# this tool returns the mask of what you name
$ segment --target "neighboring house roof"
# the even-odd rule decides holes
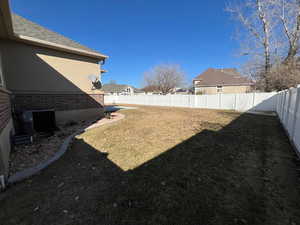
[[[12,16],[13,29],[14,33],[18,35],[22,35],[31,37],[50,42],[66,46],[96,53],[98,53],[98,52],[80,44],[70,39],[65,37],[62,35],[47,29],[18,15],[13,13]]]
[[[107,93],[119,93],[125,90],[126,88],[131,87],[130,85],[114,84],[105,84],[102,86],[102,90]]]
[[[225,86],[235,86],[250,85],[254,84],[250,80],[245,77],[241,76],[241,75],[237,70],[233,68],[223,69],[217,69],[209,68],[204,72],[196,77],[194,80],[196,81],[200,81],[200,83],[196,85],[199,86],[216,86],[220,85]]]

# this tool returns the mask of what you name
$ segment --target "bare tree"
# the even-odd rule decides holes
[[[161,92],[163,94],[167,94],[171,92],[174,88],[179,87],[184,84],[185,76],[185,74],[181,69],[179,65],[167,64],[164,64],[156,66],[149,71],[144,74],[144,79],[145,87],[156,87],[157,91]]]
[[[283,30],[283,34],[285,35],[287,43],[287,49],[286,53],[287,53],[284,57],[284,63],[288,63],[294,61],[297,54],[299,50],[300,30],[300,0],[272,0],[271,4],[273,5],[273,10],[275,18],[275,19],[280,21],[281,29]],[[279,35],[282,35],[281,31]]]
[[[300,66],[299,62],[295,61],[290,61],[287,63],[282,63],[273,65],[270,72],[270,87],[272,90],[276,90],[278,91],[290,88],[291,87],[296,87],[298,83],[299,85],[300,83]]]
[[[159,92],[158,87],[151,85],[148,85],[144,86],[141,90],[147,93],[152,92]]]
[[[246,66],[253,79],[254,76],[258,86],[266,91],[279,90],[288,87],[288,85],[294,86],[299,80],[300,73],[297,72],[300,68],[298,63],[299,59],[298,54],[300,47],[299,43],[300,39],[300,0],[246,0],[239,4],[232,4],[226,8],[239,22],[246,32],[243,32],[248,38],[243,37],[242,45],[248,44],[250,46],[247,50],[246,55],[250,55],[250,60]]]
[[[225,9],[229,12],[241,23],[242,27],[246,29],[249,38],[245,40],[254,45],[250,48],[259,51],[255,53],[256,57],[258,55],[263,56],[263,61],[261,72],[262,79],[266,82],[266,88],[268,88],[268,74],[270,70],[271,66],[271,59],[272,49],[271,47],[273,27],[275,26],[273,16],[270,12],[271,12],[271,6],[270,2],[273,0],[247,0],[239,4],[231,4]],[[249,52],[243,54],[249,54]]]

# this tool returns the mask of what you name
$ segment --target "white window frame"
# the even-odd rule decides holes
[[[216,89],[217,93],[223,93],[223,86],[219,85],[215,87],[217,88]]]

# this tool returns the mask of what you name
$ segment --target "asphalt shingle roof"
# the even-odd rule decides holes
[[[126,89],[128,86],[129,88],[129,85],[113,84],[104,84],[102,88],[103,91],[107,93],[119,93]]]
[[[222,86],[231,85],[251,85],[252,83],[250,80],[245,77],[241,76],[241,75],[237,70],[232,68],[228,69],[217,69],[209,68],[204,72],[196,77],[194,80],[197,80],[201,82],[196,86],[213,86],[224,85]]]
[[[18,15],[16,14],[12,14],[12,18],[13,28],[15,34],[27,36],[45,41],[51,42],[57,44],[66,46],[81,50],[83,50],[99,54],[101,54],[101,53],[82,45],[70,39],[65,37],[62,35],[47,29]]]

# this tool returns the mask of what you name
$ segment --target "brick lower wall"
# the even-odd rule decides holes
[[[53,109],[56,111],[79,110],[79,109],[102,108],[104,105],[104,94],[26,94],[17,94],[13,94],[13,98],[12,102],[14,109],[18,111],[31,110]]]
[[[10,95],[5,91],[1,89],[0,90],[0,133],[6,126],[11,118],[11,110],[10,99]]]

